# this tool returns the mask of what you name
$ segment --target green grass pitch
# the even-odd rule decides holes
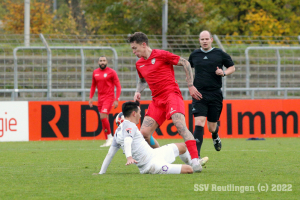
[[[105,199],[224,199],[300,199],[300,164],[299,151],[300,138],[268,138],[264,141],[248,141],[244,139],[222,139],[222,150],[218,152],[214,150],[211,139],[204,139],[201,156],[207,156],[211,159],[201,173],[182,175],[141,175],[135,165],[125,166],[126,160],[121,150],[118,151],[107,171],[104,175],[93,176],[92,174],[99,171],[108,149],[99,147],[104,141],[69,141],[25,142],[6,142],[0,143],[0,199]],[[161,145],[174,142],[180,142],[184,140],[158,140]],[[240,190],[228,191],[229,185]],[[182,163],[178,157],[175,163]],[[252,185],[255,191],[245,191],[251,190]],[[204,186],[208,187],[205,192]]]

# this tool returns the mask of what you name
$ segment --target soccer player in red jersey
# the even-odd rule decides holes
[[[173,122],[179,133],[183,138],[192,159],[192,163],[194,172],[199,172],[202,170],[202,166],[207,162],[208,158],[200,160],[198,158],[198,154],[195,140],[192,133],[187,129],[185,119],[185,111],[184,104],[181,92],[175,78],[173,65],[183,66],[186,74],[186,79],[190,94],[195,99],[199,100],[203,97],[194,86],[193,83],[193,76],[190,64],[187,60],[167,51],[155,49],[151,49],[148,45],[148,39],[147,35],[141,32],[136,32],[128,38],[133,52],[139,59],[136,63],[136,68],[140,78],[134,98],[134,101],[140,101],[141,97],[141,92],[146,88],[147,82],[152,93],[152,101],[149,106],[141,127],[141,132],[146,140],[150,145],[151,147],[155,148],[160,147],[158,143],[152,136],[153,132],[167,119],[172,119]]]
[[[104,56],[100,56],[98,62],[99,68],[93,71],[93,75],[91,87],[90,92],[89,106],[93,108],[93,96],[95,92],[96,86],[98,90],[98,110],[100,114],[100,119],[102,123],[102,127],[105,133],[106,142],[99,147],[106,147],[111,145],[113,138],[111,132],[110,125],[108,119],[108,115],[112,107],[117,108],[119,99],[121,92],[121,87],[119,79],[116,72],[112,69],[107,66],[107,58]],[[115,96],[114,88],[117,88]]]

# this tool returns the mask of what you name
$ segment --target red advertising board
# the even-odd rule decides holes
[[[262,137],[299,137],[299,128],[300,100],[224,100],[223,109],[219,122],[220,126],[219,135],[223,138],[239,138]],[[104,139],[104,135],[98,113],[96,101],[93,108],[88,107],[88,102],[77,102],[73,101],[59,102],[44,101],[46,102],[29,102],[29,140],[81,140]],[[156,139],[173,138],[181,138],[171,120],[167,120],[153,135]],[[185,101],[186,119],[187,128],[193,131],[194,127],[193,117],[191,111],[192,110],[191,101]],[[116,130],[116,125],[114,121],[115,117],[121,110],[122,104],[126,101],[120,101],[118,109],[112,109],[109,118],[112,130]],[[142,121],[147,110],[148,106],[151,101],[141,101]],[[204,139],[212,136],[205,125]]]
[[[300,100],[292,99],[294,100],[281,100],[228,100],[224,101],[223,107],[223,111],[220,120],[221,126],[220,132],[223,137],[232,138],[265,137],[299,137],[299,126],[300,104]]]

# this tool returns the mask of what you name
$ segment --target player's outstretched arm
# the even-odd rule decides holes
[[[185,59],[180,57],[180,58],[177,65],[179,66],[183,66],[184,70],[185,70],[186,76],[187,85],[189,89],[190,94],[194,99],[199,100],[202,98],[202,94],[194,87],[193,82],[193,75],[190,63]]]
[[[134,101],[140,101],[141,96],[141,92],[146,88],[147,84],[146,80],[144,78],[140,78],[140,81],[138,82],[134,98]]]
[[[118,147],[110,146],[109,150],[105,158],[101,167],[101,169],[99,173],[99,174],[103,174],[107,172],[106,171],[108,167],[111,162],[111,161],[118,150],[119,149]]]

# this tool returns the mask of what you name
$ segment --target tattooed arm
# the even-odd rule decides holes
[[[146,88],[147,84],[146,80],[144,78],[140,78],[140,81],[138,82],[136,92],[139,92],[140,93]]]
[[[186,79],[188,87],[194,86],[193,85],[193,75],[191,67],[189,62],[185,59],[181,57],[180,58],[177,65],[179,66],[183,66],[184,69],[186,74]]]
[[[134,98],[134,101],[140,101],[141,96],[141,92],[146,88],[147,84],[146,80],[143,78],[141,78],[137,85],[137,87]]]
[[[177,65],[179,66],[183,66],[184,70],[185,70],[186,76],[187,85],[189,89],[190,94],[194,99],[199,100],[202,98],[202,94],[194,87],[193,82],[193,75],[190,63],[185,59],[181,57],[180,58]]]

